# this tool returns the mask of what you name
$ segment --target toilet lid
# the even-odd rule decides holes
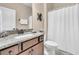
[[[59,45],[55,42],[51,41],[47,41],[46,40],[45,45],[53,46],[57,46]]]

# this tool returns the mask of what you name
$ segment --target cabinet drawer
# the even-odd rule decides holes
[[[38,44],[38,38],[36,38],[34,39],[23,43],[23,50],[24,50],[36,44],[37,42]]]
[[[18,45],[16,46],[12,46],[14,47],[8,48],[6,49],[1,51],[1,55],[14,55],[18,53]]]
[[[44,52],[43,46],[43,42],[40,43],[36,45],[37,46],[32,47],[32,54],[35,55],[43,55],[43,50]]]
[[[29,49],[20,54],[18,55],[31,55],[31,49]]]
[[[43,35],[39,37],[39,42],[44,40],[44,36]]]

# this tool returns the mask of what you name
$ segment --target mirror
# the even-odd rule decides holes
[[[0,32],[14,30],[12,29],[16,28],[16,10],[11,9],[3,7],[0,7],[0,30],[1,28]]]
[[[28,29],[32,29],[32,4],[30,3],[0,3],[0,32],[9,31],[11,31],[15,29],[24,29],[24,30]]]

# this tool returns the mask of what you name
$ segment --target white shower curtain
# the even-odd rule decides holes
[[[48,12],[48,40],[52,40],[58,43],[58,48],[62,50],[67,51],[73,54],[79,54],[79,45],[78,47],[79,43],[79,18],[78,17],[79,13],[78,15],[79,11],[78,6],[79,8],[78,4],[76,5],[74,5],[74,6],[61,9],[54,11]]]

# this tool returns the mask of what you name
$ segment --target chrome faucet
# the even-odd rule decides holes
[[[0,38],[2,38],[8,36],[8,32],[7,31],[5,32],[0,33]]]

